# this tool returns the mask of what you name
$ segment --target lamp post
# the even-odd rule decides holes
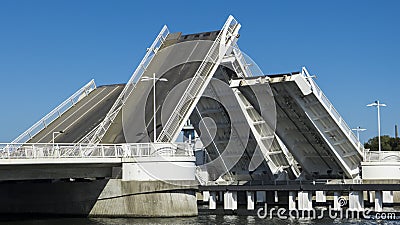
[[[56,131],[52,133],[52,142],[53,148],[54,150],[55,142],[55,135],[57,134],[61,134],[65,132],[61,130],[62,131]]]
[[[359,126],[358,127],[351,130],[356,131],[357,135],[357,140],[360,141],[359,134],[360,132],[365,131],[368,129],[362,128]]]
[[[148,81],[152,80],[153,82],[153,142],[155,143],[157,139],[156,128],[156,81],[168,82],[166,81],[169,81],[165,78],[157,78],[155,77],[155,73],[153,73],[153,77],[150,77],[146,76],[142,77],[142,81]]]
[[[377,107],[377,111],[378,127],[378,141],[379,157],[381,154],[381,142],[380,135],[381,137],[380,130],[380,107],[385,107],[386,105],[387,104],[380,103],[378,99],[377,101],[376,101],[372,103],[367,105],[369,107],[373,106]]]

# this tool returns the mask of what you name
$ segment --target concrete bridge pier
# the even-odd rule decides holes
[[[246,192],[247,200],[247,210],[254,210],[255,208],[255,193],[252,191],[248,191]]]
[[[301,210],[311,210],[313,209],[312,202],[312,192],[310,191],[300,191],[297,193],[298,203],[298,209]]]
[[[224,209],[229,210],[237,210],[237,192],[235,191],[226,191],[224,194]]]
[[[341,193],[336,191],[334,193],[333,200],[334,204],[333,206],[333,210],[334,210],[338,211],[341,210],[341,206],[339,200],[340,202]]]
[[[393,191],[382,191],[383,195],[383,203],[388,203],[392,204],[394,201]]]
[[[374,208],[375,211],[378,212],[382,212],[383,208],[383,195],[382,191],[375,191]]]
[[[289,206],[288,205],[289,210],[296,210],[296,193],[295,191],[290,191],[289,193],[288,204]]]
[[[217,201],[216,197],[217,195],[215,191],[211,191],[213,192],[209,192],[209,209],[216,209]]]
[[[374,203],[374,194],[373,196],[374,192],[372,191],[368,191],[368,197],[369,203]]]
[[[326,191],[316,191],[316,202],[321,203],[325,203],[326,201]]]
[[[363,191],[350,191],[349,194],[349,209],[353,211],[363,211],[364,209],[364,202]]]
[[[277,203],[279,202],[278,191],[274,191],[274,202]]]
[[[202,196],[203,194],[203,202],[208,202],[210,197],[210,192],[208,191],[203,191]]]

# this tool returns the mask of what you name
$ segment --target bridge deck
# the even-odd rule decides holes
[[[34,136],[28,143],[52,143],[53,132],[64,131],[62,134],[56,134],[54,142],[59,143],[76,143],[102,121],[121,91],[124,85],[110,85],[99,87],[91,92],[88,96],[81,100],[58,118],[47,127]]]
[[[172,115],[177,104],[184,94],[188,85],[192,79],[213,43],[220,31],[183,35],[179,33],[169,34],[152,59],[142,77],[153,77],[154,72],[157,79],[163,78],[167,79],[167,82],[156,81],[156,108],[157,136],[160,134],[166,121]],[[145,82],[139,79],[130,95],[128,97],[125,104],[119,113],[114,124],[108,130],[102,140],[102,143],[120,143],[124,142],[133,143],[143,143],[153,141],[153,122],[153,81]],[[123,124],[129,124],[129,127],[124,127]]]

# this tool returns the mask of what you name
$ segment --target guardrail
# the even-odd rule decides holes
[[[364,161],[367,162],[400,162],[400,151],[380,151],[382,152],[376,151],[370,151],[366,150],[364,154]]]
[[[23,133],[10,143],[14,144],[18,143],[22,144],[25,143],[42,130],[44,129],[55,120],[58,118],[65,112],[86,96],[95,89],[96,89],[96,85],[93,79],[85,85],[49,113]]]
[[[143,143],[121,144],[100,144],[96,145],[69,143],[68,144],[62,143],[59,144],[47,143],[25,144],[19,143],[4,143],[0,145],[0,160],[17,159],[30,159],[53,158],[120,158],[143,157],[151,157],[164,156],[168,157],[189,156],[193,156],[193,146],[187,143]]]

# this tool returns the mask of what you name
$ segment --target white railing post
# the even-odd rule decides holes
[[[81,158],[85,157],[84,156],[84,149],[83,151],[82,146],[83,145],[79,144],[79,153]]]

